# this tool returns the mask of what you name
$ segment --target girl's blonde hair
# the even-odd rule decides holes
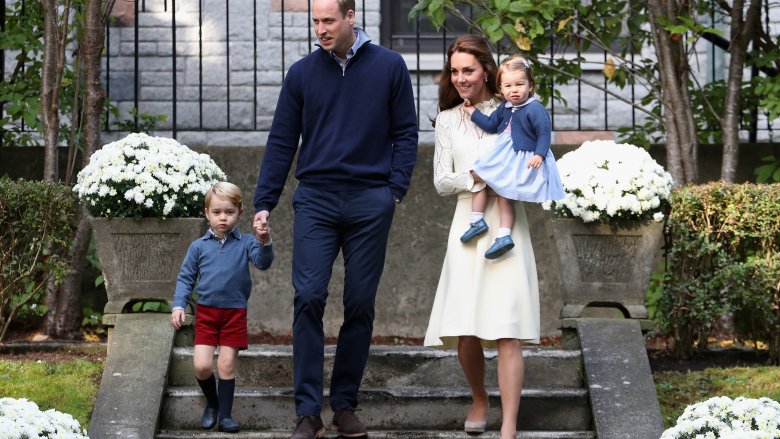
[[[500,91],[501,85],[501,79],[504,72],[511,71],[524,71],[527,79],[531,85],[529,95],[529,97],[534,95],[536,86],[532,71],[530,62],[524,57],[518,54],[514,54],[503,60],[499,65],[496,80],[497,87]]]
[[[217,182],[209,189],[205,195],[205,209],[209,208],[212,196],[216,196],[223,199],[227,199],[237,207],[241,209],[243,208],[243,195],[241,189],[234,184],[227,182]]]

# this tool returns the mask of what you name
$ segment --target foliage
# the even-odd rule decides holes
[[[84,428],[88,426],[97,392],[103,367],[103,360],[91,361],[80,359],[60,361],[25,360],[0,360],[0,395],[12,398],[26,398],[34,402],[43,410],[55,409],[71,414]],[[0,429],[0,435],[6,432]]]
[[[677,420],[677,424],[663,433],[660,439],[694,439],[699,437],[741,439],[753,439],[776,438],[780,437],[780,404],[772,399],[766,398],[755,399],[740,397],[733,400],[725,396],[711,398],[688,406]]]
[[[672,187],[672,177],[644,149],[628,144],[618,144],[613,141],[586,141],[577,149],[564,155],[557,163],[566,196],[562,201],[547,202],[542,205],[546,209],[552,209],[555,215],[566,218],[578,218],[585,222],[602,222],[619,225],[629,222],[651,220],[659,222],[663,220],[668,198]]]
[[[131,108],[128,119],[120,120],[119,108],[109,103],[109,110],[114,117],[115,122],[113,127],[118,131],[123,132],[140,133],[144,133],[148,134],[156,130],[158,123],[165,121],[168,115],[154,115],[144,112],[139,112],[137,108]]]
[[[172,138],[153,137],[140,133],[133,133],[124,138],[106,145],[91,156],[89,164],[78,174],[78,181],[74,189],[82,203],[93,216],[117,218],[132,217],[151,217],[168,218],[201,216],[203,209],[203,196],[214,183],[227,177],[208,155],[196,153]]]
[[[31,135],[36,131],[42,131],[40,100],[44,23],[43,13],[39,2],[27,1],[11,2],[6,13],[5,31],[0,34],[0,50],[6,51],[6,56],[14,54],[9,76],[0,82],[0,99],[5,113],[0,120],[2,145],[29,146],[37,145],[40,141]],[[62,87],[58,109],[61,116],[60,140],[68,143],[74,114],[77,118],[76,124],[80,125],[77,115],[84,96],[85,87],[80,83],[77,55],[83,34],[83,11],[86,0],[71,0],[71,6],[75,13],[74,19],[69,20],[68,49],[74,53],[64,65]],[[103,122],[109,113],[113,116],[111,124],[113,129],[122,132],[150,132],[155,130],[158,123],[166,119],[166,115],[154,115],[132,109],[127,119],[121,119],[117,105],[106,98],[104,104],[107,112],[102,112]],[[80,149],[80,126],[74,130],[74,147]]]
[[[660,72],[648,19],[648,2],[621,0],[583,2],[574,0],[537,1],[533,0],[418,0],[409,17],[425,16],[438,28],[445,26],[446,12],[470,25],[473,32],[486,36],[495,46],[498,53],[521,52],[535,62],[537,91],[545,104],[552,98],[566,105],[565,96],[545,92],[552,88],[557,92],[562,85],[576,81],[604,92],[634,108],[646,117],[631,127],[623,127],[617,130],[623,141],[643,146],[662,141],[666,132],[661,112],[669,110],[660,81]],[[717,37],[724,33],[716,26],[729,20],[729,2],[689,2],[678,7],[672,16],[659,18],[659,25],[675,40],[683,39],[686,53],[678,54],[680,59],[696,60],[700,49],[697,45],[704,37]],[[743,126],[749,126],[752,119],[751,110],[758,107],[766,111],[770,120],[780,115],[780,77],[776,73],[780,52],[768,29],[762,29],[760,55],[748,58],[746,67],[755,66],[771,73],[737,84],[743,93],[738,111]],[[717,142],[722,139],[721,128],[727,85],[725,78],[702,84],[694,78],[688,84],[693,116],[700,142]],[[602,70],[606,84],[584,78],[583,72],[594,68]],[[628,100],[613,90],[636,86],[639,90],[635,101]],[[588,52],[603,54],[603,61],[590,61],[583,55]]]
[[[780,361],[780,312],[780,211],[780,185],[734,184],[719,182],[696,186],[684,186],[673,191],[666,233],[667,269],[664,278],[663,294],[659,303],[661,329],[675,338],[674,353],[679,357],[690,357],[695,341],[702,348],[706,347],[706,340],[718,316],[730,311],[750,319],[745,326],[753,329],[753,336],[769,345],[771,358],[775,362]]]
[[[6,397],[0,399],[0,428],[4,433],[4,437],[11,439],[46,438],[71,439],[88,439],[87,435],[78,422],[69,414],[59,412],[53,409],[41,411],[35,403],[23,398],[15,399]]]
[[[33,141],[29,133],[22,132],[21,126],[14,124],[11,128],[11,122],[23,122],[30,129],[40,129],[41,123],[39,118],[40,108],[41,60],[43,49],[43,17],[39,2],[13,2],[6,14],[5,32],[0,33],[0,50],[16,54],[10,76],[0,81],[0,102],[4,103],[3,109],[5,113],[0,120],[0,127],[3,127],[2,136],[2,144],[31,145]]]
[[[129,307],[129,312],[134,313],[150,312],[169,313],[171,312],[171,308],[169,304],[165,301],[149,300],[140,300],[132,303]]]
[[[765,163],[754,170],[756,177],[756,183],[780,183],[780,157],[772,156],[766,156],[761,159]]]
[[[0,33],[0,50],[5,50],[7,54],[15,53],[10,77],[0,82],[0,101],[7,103],[4,107],[6,114],[1,120],[3,145],[30,146],[38,143],[31,135],[31,131],[42,131],[40,99],[44,25],[44,16],[40,2],[12,2],[6,14],[5,32]],[[59,102],[59,113],[63,115],[60,139],[65,141],[70,130],[70,118],[74,109],[81,100],[82,89],[78,84],[76,68],[72,63],[68,62],[64,64],[61,96]],[[79,36],[82,32],[82,22],[79,12],[75,12],[76,19],[69,21],[67,44],[72,48],[76,45]],[[71,4],[72,10],[81,11],[86,0],[72,0]]]
[[[68,253],[73,231],[73,220],[76,203],[70,189],[58,184],[41,182],[13,181],[0,177],[0,341],[21,308],[40,302],[45,290],[46,283],[50,276],[54,276],[56,283],[61,281],[68,267]]]

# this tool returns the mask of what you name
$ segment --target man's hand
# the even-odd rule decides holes
[[[256,237],[259,242],[264,245],[268,244],[270,240],[270,226],[268,221],[269,215],[269,211],[263,210],[256,213],[254,217],[253,224],[253,228]]]

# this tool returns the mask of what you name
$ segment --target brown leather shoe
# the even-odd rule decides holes
[[[320,416],[300,416],[296,422],[296,426],[290,439],[313,439],[320,438],[325,435],[326,430]]]
[[[356,437],[367,437],[367,430],[365,426],[355,415],[355,409],[350,408],[336,410],[333,417],[332,428],[336,429],[341,436],[349,438]]]

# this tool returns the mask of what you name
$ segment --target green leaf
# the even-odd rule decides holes
[[[495,5],[497,12],[502,12],[506,11],[510,4],[510,0],[495,0]]]

